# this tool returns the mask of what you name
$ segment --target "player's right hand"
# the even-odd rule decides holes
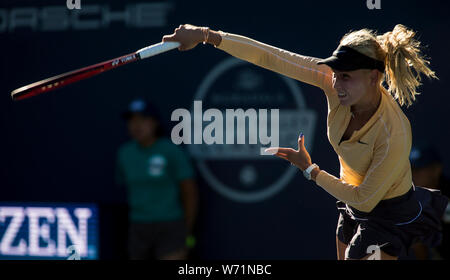
[[[203,41],[203,33],[200,27],[189,24],[184,24],[175,29],[173,34],[163,36],[162,41],[163,42],[175,41],[180,43],[178,50],[182,51],[186,51],[194,48],[195,46]]]

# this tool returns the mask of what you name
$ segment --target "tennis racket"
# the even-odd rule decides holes
[[[21,100],[57,89],[72,83],[80,81],[115,68],[165,52],[181,46],[179,42],[161,42],[156,44],[149,46],[132,53],[93,65],[62,74],[43,80],[18,88],[11,92],[11,96],[13,100]]]

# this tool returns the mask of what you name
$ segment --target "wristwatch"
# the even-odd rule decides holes
[[[313,164],[308,167],[308,168],[303,171],[303,173],[306,178],[306,179],[311,180],[311,171],[317,167],[320,167],[317,164],[313,163]]]

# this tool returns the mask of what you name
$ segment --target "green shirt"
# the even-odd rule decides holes
[[[180,194],[180,188],[179,184],[183,179],[193,178],[193,169],[188,158],[180,147],[174,144],[169,139],[161,138],[148,147],[141,147],[137,142],[133,141],[124,144],[119,148],[117,158],[117,172],[116,177],[117,183],[127,186],[128,199],[130,208],[130,220],[133,222],[150,222],[175,220],[183,218],[184,214]]]

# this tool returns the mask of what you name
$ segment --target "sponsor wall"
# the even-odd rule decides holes
[[[98,213],[97,206],[92,204],[56,203],[30,203],[4,202],[0,204],[0,259],[29,259],[33,260],[44,259],[65,259],[92,260],[98,258]]]

